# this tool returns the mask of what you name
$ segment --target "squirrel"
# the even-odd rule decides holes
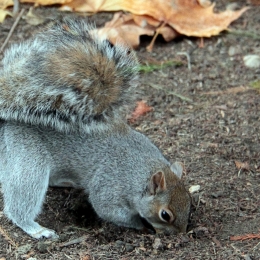
[[[0,70],[0,179],[4,201],[4,213],[10,220],[33,238],[58,238],[55,231],[44,227],[35,221],[41,210],[48,186],[81,188],[88,194],[88,198],[98,216],[117,225],[142,230],[147,224],[157,232],[172,234],[186,232],[191,206],[191,198],[181,179],[183,170],[181,164],[177,162],[171,164],[148,138],[128,125],[125,115],[134,104],[136,88],[138,84],[138,61],[133,51],[119,44],[112,46],[106,41],[100,39],[92,26],[85,21],[71,18],[63,18],[63,20],[54,22],[44,30],[25,42],[11,46],[5,53]]]

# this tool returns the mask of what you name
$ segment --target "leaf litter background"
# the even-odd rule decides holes
[[[260,68],[250,69],[244,65],[243,56],[250,54],[260,54],[260,40],[255,38],[260,30],[260,6],[254,6],[233,23],[230,28],[246,32],[251,31],[255,32],[254,37],[224,33],[218,36],[204,39],[204,48],[199,48],[201,41],[197,38],[182,37],[167,43],[160,36],[156,41],[152,53],[148,53],[145,47],[149,45],[151,38],[142,36],[137,53],[145,68],[141,74],[140,91],[140,99],[145,101],[153,109],[144,116],[131,121],[132,126],[149,136],[172,161],[178,160],[185,164],[185,182],[188,187],[199,185],[200,189],[192,194],[194,203],[189,234],[173,237],[148,234],[133,230],[114,226],[98,219],[89,205],[85,203],[87,198],[82,192],[70,189],[49,189],[42,213],[39,217],[40,224],[56,229],[62,239],[56,242],[46,241],[36,241],[27,236],[5,218],[1,212],[4,203],[0,202],[0,259],[157,259],[260,259],[260,221],[260,94],[251,87],[253,82],[260,82]],[[22,18],[8,44],[26,39],[42,27],[32,26]],[[40,7],[33,11],[38,17],[49,18],[59,19],[63,15],[75,16],[76,14],[58,12],[56,8]],[[94,21],[98,26],[102,26],[114,16],[110,13],[100,13],[89,17],[89,21]],[[1,25],[0,36],[0,46],[4,41],[14,21],[9,18]],[[224,10],[226,4],[233,1],[217,1],[217,10]],[[188,70],[187,53],[191,60],[191,70]],[[238,1],[240,7],[245,6],[245,1]],[[27,11],[31,5],[22,5]],[[252,239],[242,240],[249,234]]]

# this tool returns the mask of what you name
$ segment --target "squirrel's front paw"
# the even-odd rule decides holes
[[[58,239],[59,237],[54,230],[48,229],[44,227],[41,227],[41,231],[40,229],[39,231],[30,233],[30,234],[33,238],[40,239],[44,238],[53,239]]]

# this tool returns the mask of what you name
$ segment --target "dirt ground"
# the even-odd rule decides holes
[[[226,33],[204,40],[204,48],[199,48],[200,39],[183,37],[168,43],[159,38],[151,54],[144,49],[152,38],[142,38],[142,46],[136,51],[142,63],[159,64],[165,61],[179,61],[179,66],[162,67],[150,72],[141,73],[140,88],[142,92],[139,98],[146,100],[149,105],[153,107],[153,111],[136,121],[132,126],[149,136],[172,162],[176,160],[184,163],[186,167],[184,181],[188,188],[195,185],[200,185],[200,190],[192,194],[193,200],[193,209],[188,234],[176,236],[155,235],[116,226],[98,219],[81,190],[49,188],[43,209],[38,221],[43,225],[56,230],[60,237],[59,241],[35,241],[10,222],[3,214],[3,201],[0,199],[0,259],[79,259],[83,260],[98,259],[238,259],[255,260],[260,259],[260,239],[233,241],[229,237],[260,232],[260,94],[249,85],[260,79],[260,69],[251,69],[244,66],[243,57],[248,54],[260,54],[260,40],[252,36],[245,35],[250,31],[260,35],[260,6],[254,6],[230,26],[234,29],[244,32],[239,35]],[[41,28],[29,24],[22,18],[9,41],[8,45],[28,38]],[[45,18],[47,23],[50,19],[73,14],[57,12],[57,8],[36,8],[35,13]],[[9,18],[0,27],[0,46],[2,45],[15,19]],[[88,18],[99,26],[111,18],[112,14],[99,14]],[[234,161],[248,163],[250,168],[239,170]],[[220,10],[224,5],[234,1],[218,1],[217,6]],[[178,53],[189,53],[191,70],[188,69],[187,57]],[[176,93],[191,100],[190,101],[177,97]],[[245,5],[245,1],[240,0],[239,5]],[[27,12],[29,5],[23,5]]]

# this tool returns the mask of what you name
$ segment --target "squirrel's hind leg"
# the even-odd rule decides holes
[[[4,212],[9,219],[31,236],[37,239],[45,237],[48,238],[54,238],[58,237],[54,231],[41,226],[36,222],[34,221],[38,214],[40,213],[48,187],[51,168],[51,160],[50,155],[44,145],[40,140],[39,136],[32,131],[16,128],[15,130],[10,127],[5,134],[5,139],[7,147],[4,153],[6,160],[2,184],[2,189],[4,201]]]
[[[45,173],[41,170],[40,175],[36,169],[32,169],[32,174],[28,173],[26,171],[18,173],[25,177],[19,179],[15,179],[15,175],[11,174],[10,178],[5,178],[8,179],[3,182],[2,187],[4,198],[4,211],[7,217],[11,220],[28,234],[34,238],[38,239],[43,238],[56,238],[58,237],[54,231],[41,226],[36,222],[34,220],[40,212],[48,186],[48,181],[49,175],[46,171]],[[40,179],[32,178],[31,179],[32,175],[41,176]]]

